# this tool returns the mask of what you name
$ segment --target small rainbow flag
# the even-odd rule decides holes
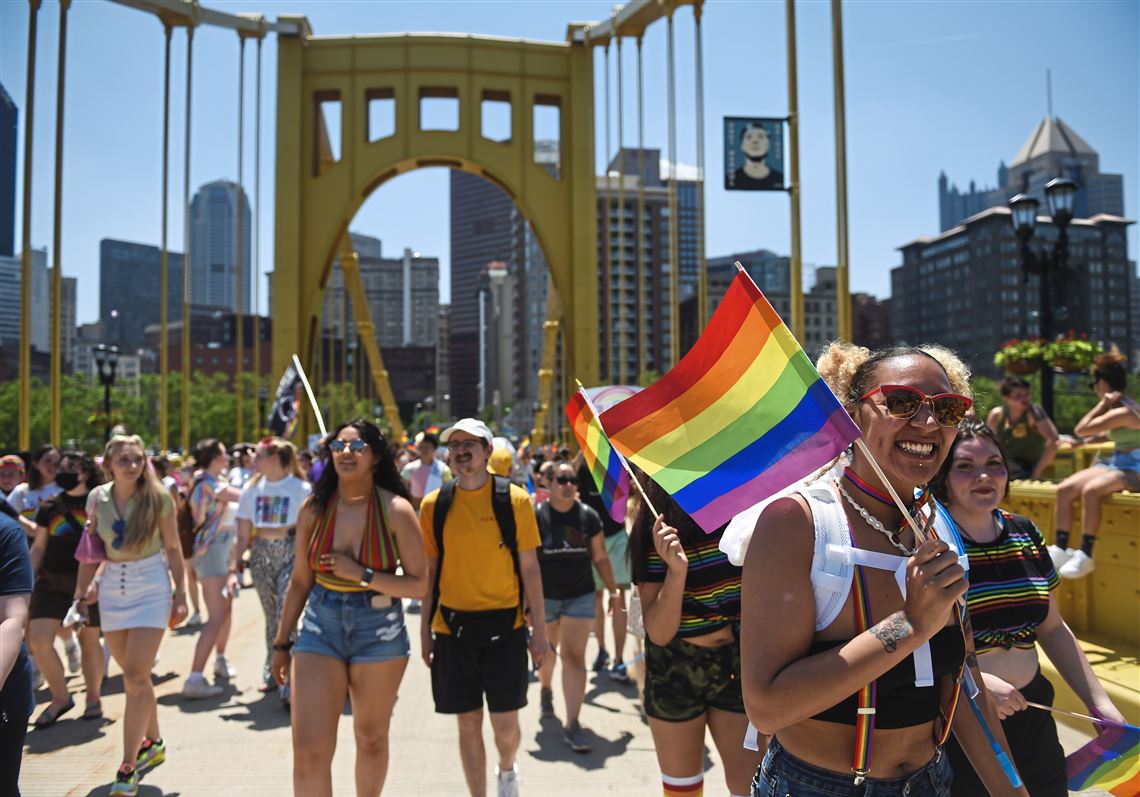
[[[679,505],[707,532],[715,531],[741,512],[826,465],[860,435],[858,429],[752,279],[741,268],[697,343],[669,373],[647,388],[605,411],[600,419],[614,447],[672,495]]]
[[[1136,797],[1140,792],[1140,726],[1114,724],[1106,729],[1101,734],[1066,758],[1066,769],[1068,777],[1068,787],[1070,791],[1081,791],[1093,788],[1099,788],[1117,797]]]
[[[584,390],[580,388],[572,397],[566,407],[566,414],[583,454],[586,463],[608,512],[615,522],[624,523],[627,503],[630,488],[629,476],[622,463],[620,454],[612,447],[603,430],[597,412]]]

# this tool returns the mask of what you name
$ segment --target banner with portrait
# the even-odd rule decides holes
[[[784,183],[785,164],[784,127],[785,120],[776,118],[724,117],[725,189],[749,191],[785,191],[786,187]]]

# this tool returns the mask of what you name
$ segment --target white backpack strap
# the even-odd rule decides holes
[[[846,601],[852,585],[853,565],[842,556],[836,556],[834,546],[851,546],[847,519],[838,496],[828,483],[818,482],[801,492],[807,502],[812,514],[815,536],[815,545],[810,576],[816,608],[815,630],[819,631],[827,627],[835,620]]]
[[[753,751],[759,751],[759,743],[758,739],[759,735],[758,731],[753,724],[749,721],[743,743],[743,748]]]

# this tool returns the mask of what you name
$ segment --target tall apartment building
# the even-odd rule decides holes
[[[450,256],[451,279],[450,332],[451,400],[452,414],[460,417],[476,415],[479,411],[477,388],[479,380],[479,281],[488,263],[499,260],[510,268],[516,264],[515,223],[512,216],[514,206],[510,197],[495,185],[477,176],[453,169],[450,173]]]
[[[77,304],[77,278],[71,277],[61,277],[60,313],[61,319],[60,327],[61,355],[61,371],[66,374],[74,371],[76,360]]]
[[[147,326],[161,322],[161,250],[155,246],[104,238],[100,243],[100,284],[99,288],[100,318],[104,324],[105,343],[118,345],[123,351],[134,351],[144,346],[144,333]],[[167,265],[168,278],[167,311],[167,323],[181,322],[183,301],[183,254],[178,252],[168,252]]]
[[[438,340],[439,278],[439,260],[434,257],[426,257],[406,247],[399,258],[383,258],[381,240],[356,233],[350,233],[358,257],[361,277],[378,344],[382,347],[421,346],[435,346]],[[350,298],[345,291],[339,260],[335,260],[326,289],[322,319],[326,334],[338,338],[346,328],[351,339],[354,335],[355,319]]]
[[[1034,195],[1045,207],[1044,186],[1055,177],[1067,177],[1077,183],[1078,189],[1073,212],[1079,218],[1089,218],[1097,215],[1124,216],[1123,175],[1100,172],[1099,154],[1061,119],[1047,117],[1040,122],[1007,167],[1003,161],[997,169],[997,186],[978,188],[972,180],[966,192],[949,183],[944,171],[939,175],[938,183],[941,232],[946,232],[968,218],[976,215],[991,207],[1005,206],[1010,198],[1019,193]]]
[[[31,297],[29,338],[32,348],[47,353],[50,347],[50,271],[47,261],[46,249],[32,249],[30,293]],[[20,341],[22,264],[21,255],[0,255],[0,342],[15,347]]]
[[[1018,240],[1012,228],[1009,209],[997,206],[974,216],[954,228],[934,237],[922,237],[901,246],[902,264],[891,271],[893,336],[910,344],[934,341],[957,349],[975,372],[997,375],[991,357],[1007,339],[1040,334],[1036,324],[1040,277],[1033,275],[1023,282]],[[1076,217],[1068,228],[1069,247],[1068,270],[1054,276],[1054,331],[1074,329],[1106,343],[1115,343],[1133,362],[1134,315],[1130,292],[1135,279],[1135,263],[1128,258],[1126,232],[1132,221],[1102,213],[1089,219]],[[1058,235],[1050,217],[1039,216],[1033,246],[1052,246]]]
[[[18,119],[18,110],[14,101],[0,84],[0,257],[13,255],[15,251],[15,213]]]
[[[603,383],[633,382],[649,372],[665,373],[671,366],[670,238],[669,185],[661,176],[659,150],[621,149],[608,168],[609,175],[597,178],[598,210],[599,334],[600,378]],[[696,244],[696,183],[679,179],[677,186],[679,260],[678,265],[679,299],[696,294],[699,265]],[[640,247],[637,240],[639,200],[642,204]]]
[[[233,181],[219,180],[201,186],[191,201],[190,216],[191,238],[190,258],[191,278],[191,303],[198,306],[218,307],[235,313],[237,309],[237,207],[240,200],[242,225],[241,258],[242,267],[241,312],[248,314],[252,305],[252,274],[250,253],[252,249],[251,211],[247,196]]]

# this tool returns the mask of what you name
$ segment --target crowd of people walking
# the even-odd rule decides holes
[[[123,674],[122,756],[109,793],[130,796],[167,755],[150,675],[167,629],[189,622],[198,628],[182,699],[216,699],[237,673],[230,659],[232,603],[248,570],[265,616],[264,661],[256,682],[292,713],[294,793],[332,795],[332,764],[341,709],[351,703],[357,795],[380,795],[388,773],[392,712],[414,651],[429,669],[435,712],[456,717],[460,766],[471,794],[519,794],[520,713],[537,672],[540,716],[559,719],[565,744],[576,754],[592,749],[580,717],[590,668],[624,685],[636,671],[665,796],[703,794],[706,733],[719,751],[726,789],[733,796],[876,794],[890,795],[1065,794],[1064,757],[1052,717],[1027,705],[1051,705],[1055,689],[1041,673],[1037,645],[1095,717],[1122,720],[1059,612],[1053,592],[1060,578],[1088,574],[1099,520],[1099,498],[1117,489],[1140,490],[1140,405],[1124,394],[1124,364],[1110,356],[1099,361],[1092,381],[1099,402],[1077,425],[1078,433],[1104,433],[1117,444],[1112,459],[1060,483],[1053,545],[1025,518],[1001,509],[1012,477],[1041,478],[1057,449],[1057,430],[1016,379],[1002,384],[1002,403],[982,422],[974,417],[967,368],[939,346],[878,351],[834,343],[820,357],[819,372],[855,421],[866,444],[765,505],[754,524],[704,533],[661,486],[639,471],[645,497],[631,496],[630,525],[613,521],[585,465],[564,450],[502,452],[486,424],[470,417],[398,449],[368,420],[341,423],[310,452],[276,436],[230,449],[219,439],[202,439],[186,462],[148,457],[143,439],[125,433],[112,436],[98,461],[86,453],[49,446],[0,460],[0,650],[0,795],[17,794],[21,751],[40,679],[48,692],[31,731],[39,734],[73,712],[87,720],[103,717],[101,687],[110,659]],[[71,696],[57,644],[84,680],[83,708]],[[991,750],[989,738],[1010,754],[1026,785],[1014,787]],[[1067,548],[1072,503],[1082,499],[1081,548]],[[421,611],[418,641],[408,632],[406,611]],[[975,711],[964,707],[970,682],[980,689]],[[586,649],[592,631],[599,651],[591,667]],[[484,723],[489,722],[494,750],[484,749]]]

